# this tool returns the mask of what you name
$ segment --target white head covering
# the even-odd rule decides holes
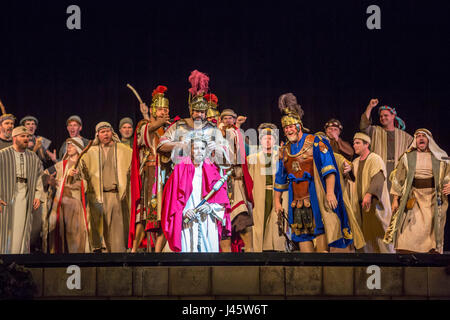
[[[81,154],[83,150],[83,146],[84,146],[82,139],[78,137],[74,137],[76,138],[70,138],[66,139],[66,144],[72,144],[76,149],[79,155],[80,154]],[[66,148],[66,152],[63,157],[63,161],[64,160],[68,157],[67,150],[67,146]]]
[[[444,157],[448,157],[447,153],[438,146],[434,140],[430,131],[424,128],[421,128],[416,130],[413,141],[408,149],[408,151],[414,150],[417,149],[416,137],[418,133],[422,133],[426,135],[429,141],[428,147],[435,158],[441,161],[444,161],[449,162],[449,160],[445,160],[441,159]]]
[[[360,132],[358,132],[354,135],[353,140],[358,139],[359,139],[368,143],[369,144],[371,144],[371,140],[370,136],[367,135],[367,134]]]

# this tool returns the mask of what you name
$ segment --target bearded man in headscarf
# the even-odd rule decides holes
[[[102,252],[102,248],[109,252],[125,252],[129,227],[129,200],[130,171],[132,155],[132,151],[129,147],[122,143],[109,122],[99,122],[96,127],[96,135],[91,147],[88,150],[81,158],[81,170],[83,178],[88,182],[87,196],[89,205],[91,221],[91,242],[94,252]]]

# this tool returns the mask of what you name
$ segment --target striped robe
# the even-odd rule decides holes
[[[24,214],[19,212],[13,212],[14,201],[16,185],[16,168],[14,150],[11,146],[0,151],[0,199],[7,203],[0,215],[0,254],[7,254],[11,253],[11,241],[14,230],[12,230],[13,220],[15,214]],[[32,217],[33,199],[42,197],[36,193],[36,191],[39,179],[41,179],[43,170],[42,164],[37,155],[29,150],[25,150],[25,156],[27,175],[27,189],[28,187],[27,209],[25,223],[25,227],[23,231],[23,238],[21,246],[20,253],[30,253],[30,239],[32,224]]]

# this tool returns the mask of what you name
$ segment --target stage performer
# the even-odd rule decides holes
[[[248,167],[249,173],[254,182],[253,189],[254,208],[253,209],[253,220],[254,224],[252,228],[253,234],[253,252],[272,251],[285,251],[286,247],[286,240],[284,234],[287,228],[281,227],[287,223],[279,223],[274,204],[274,187],[278,158],[278,140],[279,142],[278,128],[273,123],[262,123],[258,128],[259,133],[260,151],[247,157]],[[284,192],[282,203],[286,212],[288,209],[288,203],[287,194]]]
[[[364,133],[356,133],[353,140],[353,144],[357,157],[353,162],[353,174],[355,178],[355,182],[352,186],[351,193],[352,206],[357,219],[361,224],[361,229],[363,233],[366,244],[361,250],[366,253],[393,253],[392,245],[387,245],[382,241],[391,218],[391,208],[386,180],[386,168],[384,163],[380,156],[375,153],[370,151],[371,138]]]
[[[90,242],[94,252],[101,252],[104,248],[108,252],[125,252],[129,227],[129,178],[132,154],[132,150],[128,147],[120,142],[119,138],[111,126],[108,122],[99,122],[96,127],[96,134],[92,145],[82,157],[80,162],[81,166],[82,177],[88,182],[87,195],[90,214]]]
[[[72,115],[67,119],[66,124],[66,128],[70,138],[81,138],[83,142],[83,148],[84,148],[89,144],[90,140],[85,138],[81,136],[82,125],[83,125],[81,118],[77,115]],[[66,153],[66,141],[64,141],[59,150],[58,157],[58,159],[62,159]]]
[[[14,128],[15,121],[16,119],[14,115],[5,113],[7,112],[1,100],[0,101],[0,107],[2,114],[0,117],[0,150],[1,150],[12,145],[12,131]]]
[[[392,205],[393,215],[390,226],[385,237],[386,243],[393,243],[397,253],[443,253],[444,237],[444,230],[448,205],[448,195],[450,191],[450,164],[447,154],[436,144],[430,131],[426,129],[419,129],[415,131],[413,143],[401,158],[391,177],[392,181],[391,193],[394,197]]]
[[[209,107],[207,110],[206,115],[207,121],[213,123],[217,126],[219,125],[220,121],[220,113],[218,109],[218,99],[216,95],[212,93],[204,95],[205,100],[208,102]]]
[[[209,158],[211,151],[208,147],[209,136],[200,131],[191,133],[187,139],[187,144],[190,150],[191,157],[185,157],[177,164],[164,189],[162,212],[162,226],[171,250],[175,252],[219,252],[219,242],[223,228],[219,228],[218,224],[224,224],[225,212],[230,210],[226,189],[226,182],[223,178],[223,184],[204,204],[200,203],[213,189],[221,178],[218,168]]]
[[[156,252],[161,252],[167,242],[161,228],[161,208],[163,187],[171,171],[170,159],[157,153],[156,149],[162,136],[167,128],[172,124],[169,117],[169,100],[165,96],[168,87],[159,85],[152,93],[151,113],[147,121],[146,117],[137,124],[134,139],[131,173],[131,197],[130,230],[128,240],[128,247],[132,249],[132,252],[137,252],[139,247],[146,247],[150,249],[153,243]],[[148,112],[148,108],[144,103],[140,108]],[[173,122],[180,120],[177,116]]]
[[[52,152],[48,151],[51,144],[50,140],[44,137],[35,135],[38,127],[39,122],[37,118],[29,115],[24,117],[20,121],[20,125],[27,128],[31,135],[29,145],[29,149],[36,153],[43,163],[44,168],[51,166],[57,162],[56,148]]]
[[[398,163],[398,160],[407,149],[412,142],[413,139],[411,135],[404,131],[406,127],[404,121],[397,116],[397,111],[392,107],[386,105],[382,106],[378,109],[379,119],[382,126],[372,125],[371,115],[372,109],[378,105],[378,99],[371,99],[364,113],[362,114],[360,124],[360,130],[371,137],[371,141],[370,151],[374,152],[380,156],[386,165],[387,175],[388,180],[387,181],[388,191],[391,187],[390,175]]]
[[[245,252],[253,252],[253,236],[252,232],[253,220],[253,180],[249,173],[246,157],[245,146],[243,135],[240,129],[235,124],[237,117],[236,113],[231,109],[225,109],[221,114],[221,128],[223,136],[228,142],[232,166],[231,167],[232,172],[231,176],[228,180],[228,192],[231,208],[231,216],[233,247],[237,247],[238,238],[242,239]],[[243,249],[239,247],[239,252]]]
[[[120,120],[119,125],[119,130],[121,137],[121,142],[130,147],[131,148],[133,148],[133,121],[130,117],[125,117]]]
[[[353,243],[345,249],[332,247],[329,248],[330,252],[339,253],[355,252],[355,249],[360,249],[366,245],[361,228],[361,222],[356,215],[351,200],[351,184],[355,182],[351,171],[352,169],[352,163],[339,153],[333,152],[336,162],[340,180],[344,204],[349,221],[351,231],[352,229]],[[323,132],[318,132],[314,134],[329,142],[329,137]]]
[[[33,216],[31,211],[39,209],[43,197],[42,174],[42,164],[37,155],[29,150],[28,146],[31,135],[29,131],[23,126],[15,127],[12,133],[13,141],[13,145],[0,151],[0,254],[19,254],[30,253],[30,242]]]
[[[191,85],[189,92],[189,104],[190,118],[181,119],[168,129],[161,138],[157,150],[159,153],[166,154],[172,153],[176,147],[183,151],[183,140],[193,129],[200,130],[212,138],[208,142],[208,148],[214,152],[213,160],[218,165],[225,165],[229,164],[227,142],[223,137],[220,131],[214,124],[206,120],[206,112],[209,108],[209,104],[204,97],[208,90],[209,76],[194,69],[189,78]]]
[[[209,76],[194,69],[189,78],[191,85],[189,92],[189,104],[190,118],[181,119],[169,128],[167,130],[161,138],[157,150],[162,155],[166,156],[171,155],[171,159],[176,159],[185,148],[185,137],[195,129],[210,137],[208,141],[208,149],[212,151],[210,159],[221,169],[229,168],[230,165],[228,145],[227,141],[223,137],[221,131],[217,128],[215,124],[206,120],[206,115],[209,105],[203,96],[208,92]],[[225,217],[226,223],[224,229],[220,231],[223,238],[220,243],[221,251],[227,252],[231,251],[231,222],[229,212],[225,212]],[[222,229],[222,224],[218,224],[219,228]]]
[[[325,133],[333,150],[334,154],[339,154],[345,157],[347,160],[352,161],[354,153],[354,151],[350,143],[346,142],[341,138],[341,134],[343,130],[343,127],[340,121],[336,119],[331,119],[324,125]]]
[[[66,153],[63,157],[63,160],[55,164],[57,189],[53,201],[52,209],[48,218],[48,252],[51,253],[91,253],[89,241],[89,218],[85,200],[86,182],[81,177],[80,170],[74,168],[78,158],[83,150],[83,139],[76,137],[66,139]]]
[[[283,214],[281,199],[282,192],[289,191],[289,208],[288,219],[292,231],[291,240],[298,243],[302,252],[328,252],[328,247],[345,248],[352,243],[352,236],[345,207],[343,202],[340,181],[337,177],[337,166],[333,156],[331,147],[326,140],[322,140],[313,135],[304,133],[305,129],[301,120],[304,113],[292,92],[279,96],[279,108],[284,114],[281,120],[284,132],[288,139],[287,143],[280,148],[278,167],[275,184],[275,207],[278,214]]]

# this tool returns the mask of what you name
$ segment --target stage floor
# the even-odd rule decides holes
[[[7,263],[13,262],[31,268],[41,268],[64,267],[73,264],[83,267],[126,266],[366,266],[370,265],[408,267],[443,267],[450,266],[450,253],[441,254],[376,254],[354,253],[291,253],[266,252],[262,253],[141,253],[126,253],[74,254],[36,254],[14,255],[0,255],[0,259]]]

